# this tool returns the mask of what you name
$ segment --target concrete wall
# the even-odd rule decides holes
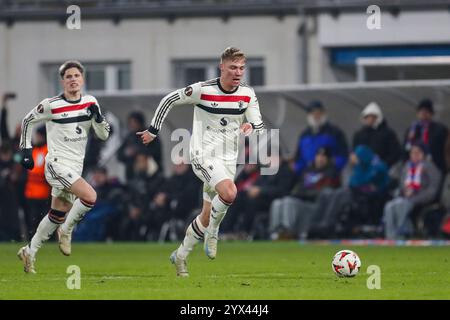
[[[19,97],[10,104],[10,128],[20,121],[27,111],[48,95],[47,85],[40,66],[44,63],[56,63],[75,58],[85,62],[131,62],[131,90],[144,91],[155,90],[168,91],[173,83],[171,61],[175,59],[217,59],[220,52],[228,45],[239,46],[251,57],[264,59],[266,85],[279,86],[297,84],[301,78],[301,43],[297,34],[300,18],[296,16],[289,16],[282,19],[271,17],[232,17],[227,21],[217,18],[183,18],[170,22],[164,19],[123,20],[117,25],[108,20],[82,20],[81,30],[70,30],[57,22],[17,22],[10,28],[0,23],[0,94],[6,91],[15,91]],[[307,53],[308,82],[313,83],[351,81],[353,76],[344,70],[333,69],[330,65],[327,48],[339,46],[348,46],[450,43],[450,14],[446,11],[401,12],[396,18],[382,9],[381,30],[368,30],[366,26],[367,14],[363,11],[359,13],[341,13],[336,19],[325,13],[309,18],[308,24],[309,34]]]
[[[272,17],[247,17],[231,18],[226,22],[218,18],[178,19],[171,23],[163,19],[141,20],[124,20],[116,26],[108,20],[82,21],[81,30],[71,30],[56,22],[18,22],[8,29],[4,24],[0,24],[0,95],[7,90],[15,91],[19,97],[10,103],[10,117],[9,121],[11,126],[21,120],[26,113],[47,95],[47,88],[41,67],[42,63],[59,63],[67,59],[77,59],[83,62],[131,62],[131,85],[133,90],[153,90],[170,88],[172,74],[171,59],[208,58],[217,58],[222,50],[229,45],[236,45],[246,52],[249,57],[263,58],[265,63],[267,85],[280,85],[296,83],[298,78],[297,49],[297,17],[293,16],[282,20]]]
[[[319,27],[319,42],[321,46],[383,45],[450,43],[450,15],[448,10],[432,11],[401,11],[399,15],[395,17],[381,7],[381,29],[368,30],[366,23],[368,16],[363,10],[361,13],[342,13],[336,18],[329,14],[321,14],[318,21]]]

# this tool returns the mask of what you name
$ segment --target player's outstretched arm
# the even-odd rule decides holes
[[[32,156],[32,146],[31,142],[33,129],[34,125],[39,122],[49,120],[51,116],[51,113],[48,101],[49,100],[45,99],[37,106],[30,111],[25,117],[22,121],[21,130],[21,135],[19,147],[20,147],[21,151],[22,158],[21,163],[26,169],[32,170],[34,167],[34,162]]]
[[[201,83],[199,82],[184,88],[176,90],[166,95],[160,102],[158,106],[152,119],[150,127],[146,131],[137,132],[136,135],[140,137],[143,143],[143,144],[147,145],[153,141],[158,134],[166,117],[173,106],[187,104],[192,104],[199,100],[201,92]]]
[[[158,134],[166,117],[173,106],[180,105],[185,105],[197,103],[200,101],[201,89],[201,83],[199,82],[191,85],[185,88],[179,89],[172,92],[166,95],[160,102],[158,106],[152,119],[150,127],[146,131],[145,138],[146,137],[145,141],[149,141],[150,144],[149,137],[151,136],[156,137]],[[142,131],[139,135],[142,137],[144,134]]]
[[[105,117],[102,115],[101,110],[98,104],[94,104],[88,107],[88,109],[91,114],[91,118],[92,126],[97,137],[102,140],[107,140],[110,134],[111,130],[110,124],[106,121]]]

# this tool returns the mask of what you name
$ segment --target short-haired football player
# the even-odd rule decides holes
[[[92,127],[96,135],[104,141],[109,137],[110,127],[102,114],[96,98],[90,95],[82,95],[82,89],[84,82],[84,68],[79,61],[66,61],[59,69],[63,90],[62,94],[42,101],[26,115],[22,122],[20,146],[22,155],[22,165],[29,170],[33,170],[32,145],[31,141],[32,131],[36,123],[45,122],[46,126],[48,147],[48,153],[45,159],[45,176],[52,189],[51,208],[41,221],[29,244],[19,249],[18,256],[24,264],[24,271],[28,273],[36,273],[34,263],[35,265],[36,254],[44,242],[57,230],[60,251],[65,255],[71,255],[71,239],[73,228],[93,207],[96,201],[97,195],[93,187],[81,177],[89,131]]]
[[[189,225],[186,231],[185,237],[179,248],[172,253],[170,257],[171,262],[175,265],[178,276],[188,276],[186,259],[196,243],[204,239],[204,249],[207,256],[211,259],[216,258],[219,226],[228,209],[236,198],[237,190],[234,182],[238,153],[239,136],[241,132],[247,135],[254,131],[261,133],[264,127],[257,99],[254,90],[242,82],[245,70],[246,56],[240,49],[233,47],[227,47],[221,55],[220,68],[220,77],[207,81],[196,83],[170,93],[162,99],[155,113],[148,130],[136,133],[141,137],[144,144],[150,143],[157,135],[165,118],[172,107],[176,105],[194,105],[193,130],[190,145],[190,157],[194,173],[204,182],[203,193],[203,207],[201,213]]]

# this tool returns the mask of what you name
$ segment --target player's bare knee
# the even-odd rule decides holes
[[[80,201],[85,205],[89,207],[93,207],[95,205],[97,198],[97,194],[93,189],[92,191],[85,195],[84,197],[80,198]]]
[[[232,183],[223,191],[219,194],[220,198],[226,203],[231,205],[234,201],[237,195],[237,190],[236,186]]]

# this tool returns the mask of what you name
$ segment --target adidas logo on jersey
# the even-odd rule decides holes
[[[214,107],[218,107],[218,104],[214,102],[210,104],[212,105],[210,106]]]

